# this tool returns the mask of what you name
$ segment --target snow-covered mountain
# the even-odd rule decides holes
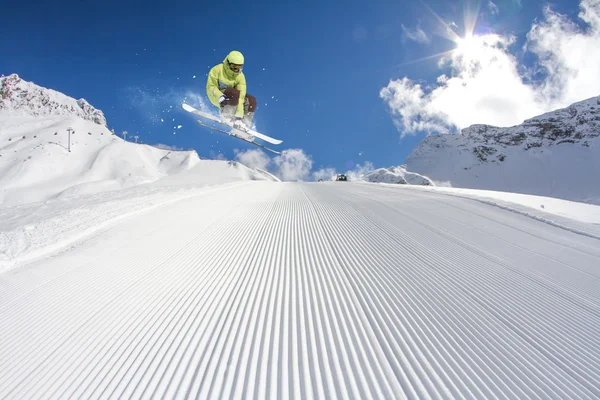
[[[84,99],[76,100],[61,93],[53,90],[41,87],[31,82],[24,81],[16,73],[6,77],[4,76],[0,77],[0,111],[10,112],[11,115],[30,116],[61,116],[78,117],[106,127],[107,123],[103,113],[92,106]]]
[[[360,179],[368,182],[377,183],[408,184],[413,185],[435,186],[434,185],[433,181],[427,177],[407,170],[405,165],[400,166],[394,166],[387,168],[380,168],[363,175]]]
[[[465,129],[458,135],[433,135],[425,138],[406,160],[406,164],[409,169],[425,175],[437,182],[456,187],[497,190],[547,196],[596,204],[600,204],[600,107],[600,99],[592,98],[561,109],[532,118],[517,126],[502,128],[485,125],[474,125]]]
[[[241,164],[218,161],[201,160],[195,151],[173,151],[125,141],[109,131],[103,113],[93,107],[83,99],[76,100],[61,93],[24,81],[15,74],[0,78],[0,206],[8,206],[82,194],[121,189],[147,183],[195,169],[192,180],[209,184],[215,168],[221,170],[220,180],[274,180],[273,175],[245,167]]]

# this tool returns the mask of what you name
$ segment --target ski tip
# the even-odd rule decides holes
[[[189,112],[194,110],[194,108],[185,103],[182,103],[182,105],[183,109]]]

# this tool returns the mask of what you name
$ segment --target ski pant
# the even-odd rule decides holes
[[[227,121],[233,121],[236,112],[240,94],[239,90],[230,88],[224,90],[223,94],[227,97],[227,100],[222,103],[220,114],[223,119]],[[249,127],[251,126],[257,103],[256,99],[253,95],[246,94],[244,105],[244,111],[243,122]]]
[[[239,90],[233,88],[225,89],[223,93],[227,98],[223,105],[237,106],[239,102],[239,98],[240,94]],[[255,112],[257,105],[257,101],[255,97],[246,93],[244,104],[244,113],[251,113]]]

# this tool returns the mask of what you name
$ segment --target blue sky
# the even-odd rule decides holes
[[[553,107],[599,94],[600,88],[586,86],[581,80],[551,92],[551,77],[546,71],[556,54],[548,54],[553,32],[562,35],[565,50],[573,47],[571,39],[583,36],[587,47],[594,48],[599,33],[592,28],[596,13],[589,11],[587,20],[579,18],[580,4],[575,1],[553,1],[550,13],[543,14],[546,2],[507,0],[473,2],[451,1],[403,2],[350,0],[342,4],[336,1],[210,2],[191,1],[155,2],[106,1],[100,7],[92,2],[78,1],[12,3],[3,7],[2,40],[0,44],[0,74],[16,73],[26,80],[84,99],[105,112],[110,128],[135,134],[145,143],[195,149],[201,157],[224,157],[230,160],[255,147],[217,133],[211,133],[195,125],[193,117],[179,109],[185,97],[190,104],[205,96],[206,73],[232,49],[242,50],[246,58],[245,72],[249,92],[259,99],[256,120],[258,130],[285,141],[278,149],[301,149],[294,154],[313,160],[309,168],[313,171],[328,167],[341,172],[369,162],[377,168],[400,164],[425,135],[441,132],[455,132],[471,123],[514,124]],[[481,41],[456,42],[467,30]],[[583,0],[593,11],[600,8],[599,0]],[[493,78],[496,67],[507,83]],[[594,76],[594,65],[583,71]],[[514,70],[505,77],[506,65]]]

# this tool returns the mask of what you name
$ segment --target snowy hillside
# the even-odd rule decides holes
[[[385,168],[380,168],[363,175],[360,179],[368,182],[377,183],[383,183],[406,184],[415,185],[434,186],[434,183],[427,177],[413,172],[409,172],[404,165],[400,166]]]
[[[9,206],[45,200],[126,188],[150,182],[196,168],[206,168],[195,151],[174,151],[128,142],[112,134],[106,126],[106,121],[101,111],[95,109],[82,99],[77,101],[60,93],[24,81],[14,75],[1,79],[0,106],[0,206]],[[218,161],[234,172],[230,179],[245,180],[250,179],[275,180],[270,174],[255,170],[250,170],[241,164]],[[210,177],[196,172],[198,183],[206,182]],[[211,173],[210,169],[205,171],[207,175]]]
[[[600,100],[592,98],[555,111],[527,120],[521,125],[505,128],[501,128],[484,125],[475,125],[465,129],[458,135],[433,135],[425,138],[405,161],[410,170],[426,175],[437,182],[448,183],[454,187],[485,189],[532,194],[585,202],[600,204],[600,186],[597,181],[600,173]]]

